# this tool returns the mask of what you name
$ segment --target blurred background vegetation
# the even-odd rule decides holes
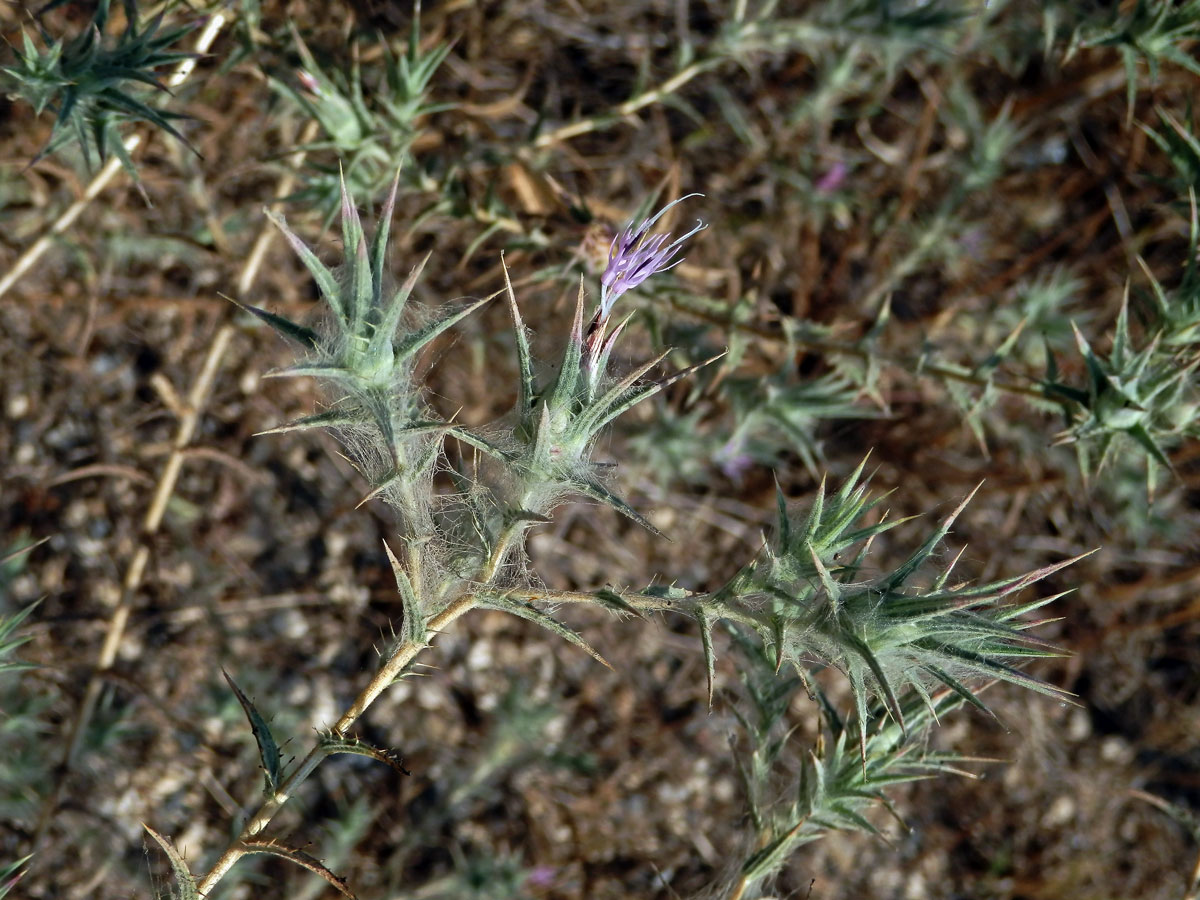
[[[170,871],[140,823],[172,835],[193,870],[204,870],[261,777],[243,712],[220,674],[227,667],[295,755],[358,691],[401,608],[381,541],[393,529],[327,436],[255,434],[313,410],[313,386],[261,377],[291,354],[219,294],[303,319],[317,296],[306,272],[268,228],[262,206],[274,203],[310,244],[332,257],[339,167],[372,222],[398,164],[403,164],[392,263],[398,281],[432,250],[417,296],[431,306],[500,289],[502,250],[542,359],[566,330],[580,273],[593,293],[614,232],[636,214],[695,190],[667,224],[709,223],[675,271],[623,301],[638,313],[621,349],[631,365],[669,348],[671,371],[728,350],[722,360],[620,419],[605,447],[628,497],[671,543],[590,503],[563,508],[529,543],[534,571],[554,589],[657,583],[713,590],[758,550],[775,516],[775,485],[802,507],[826,472],[839,482],[866,456],[892,516],[943,517],[983,481],[949,538],[963,578],[999,579],[1102,548],[1052,580],[1059,620],[1038,632],[1072,653],[1030,670],[1077,696],[1077,707],[999,685],[986,695],[999,720],[960,711],[932,734],[933,748],[1000,760],[894,792],[900,825],[878,808],[868,818],[890,841],[840,831],[801,848],[780,875],[779,896],[902,898],[1186,898],[1196,849],[1186,813],[1200,805],[1200,419],[1196,391],[1200,322],[1196,211],[1200,142],[1194,130],[1200,3],[616,0],[427,3],[418,16],[400,0],[143,4],[131,30],[127,10],[94,3],[0,4],[0,148],[0,416],[0,617],[28,616],[0,633],[0,873],[38,847],[13,897],[145,897]],[[752,647],[740,658],[721,634],[713,711],[696,623],[667,615],[643,622],[572,609],[564,617],[615,665],[615,674],[525,622],[479,611],[436,640],[426,676],[401,683],[365,720],[363,737],[399,750],[412,777],[352,756],[327,765],[276,823],[289,845],[306,848],[366,897],[696,897],[744,857],[751,828],[738,760],[754,759],[756,735],[799,729],[773,764],[787,786],[815,738],[818,710],[798,684],[764,698]],[[441,340],[426,366],[445,415],[483,424],[510,408],[517,379],[509,313],[493,303]],[[218,897],[337,895],[321,878],[261,856],[221,884]],[[903,527],[876,542],[882,566],[907,556]],[[167,80],[220,15],[187,79]],[[109,158],[117,177],[88,196]]]

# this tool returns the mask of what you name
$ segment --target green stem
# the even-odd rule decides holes
[[[259,835],[291,797],[328,755],[319,744],[312,748],[271,797],[264,802],[198,885],[201,895],[207,894],[246,852],[245,844]],[[344,736],[354,724],[396,680],[427,643],[409,641],[399,645],[332,728],[337,735]],[[513,523],[504,530],[492,550],[477,580],[479,584],[486,585],[494,579],[505,557],[522,534],[520,523]],[[472,592],[460,596],[429,620],[426,626],[426,633],[437,633],[477,605],[476,593]]]
[[[259,808],[197,887],[202,896],[210,892],[240,858],[246,854],[245,844],[260,834],[296,791],[328,755],[318,743],[304,758],[274,793]],[[396,649],[334,726],[334,733],[344,735],[386,689],[393,684],[406,667],[427,644],[423,642],[405,642]],[[432,632],[440,631],[475,606],[474,595],[464,595],[428,621],[427,629]]]

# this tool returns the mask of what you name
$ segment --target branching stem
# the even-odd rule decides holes
[[[317,743],[282,783],[277,791],[263,803],[197,886],[202,896],[210,891],[246,853],[246,843],[261,834],[279,811],[326,757],[328,753]],[[384,663],[333,727],[335,733],[344,737],[376,700],[392,685],[417,655],[429,645],[423,640],[402,642]],[[504,559],[523,532],[517,522],[504,530],[490,553],[476,583],[486,585],[494,579]],[[458,597],[426,623],[426,633],[439,633],[478,604],[474,591]]]
[[[197,886],[201,895],[207,894],[246,852],[245,844],[260,834],[296,791],[326,757],[327,753],[318,743],[284,780],[276,792],[263,803],[203,879]],[[394,682],[404,669],[428,644],[424,642],[405,642],[395,650],[334,726],[334,732],[344,736],[377,698]],[[435,632],[443,630],[455,620],[473,608],[476,602],[474,595],[465,595],[453,602],[428,622],[428,629]]]

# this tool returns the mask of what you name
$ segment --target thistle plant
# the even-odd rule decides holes
[[[1132,116],[1138,85],[1138,61],[1145,62],[1152,82],[1156,82],[1163,61],[1179,66],[1195,75],[1200,75],[1200,65],[1184,45],[1200,37],[1200,4],[1192,0],[1177,3],[1170,0],[1137,0],[1131,11],[1114,10],[1112,19],[1103,26],[1082,26],[1075,31],[1068,52],[1068,57],[1078,47],[1114,47],[1119,51],[1125,69],[1128,116]]]
[[[602,502],[650,530],[654,527],[614,490],[609,465],[596,458],[596,439],[615,418],[697,367],[659,379],[645,379],[663,356],[614,374],[613,349],[630,320],[611,316],[622,296],[678,262],[685,241],[704,228],[702,221],[680,237],[650,233],[661,216],[684,197],[617,235],[600,279],[600,299],[585,328],[586,285],[581,284],[557,372],[546,382],[535,378],[530,341],[507,270],[504,292],[514,324],[519,384],[511,415],[486,427],[470,427],[439,418],[415,374],[420,351],[488,299],[419,318],[409,306],[424,262],[418,263],[397,290],[387,290],[386,250],[398,183],[394,180],[374,238],[368,242],[351,195],[342,185],[341,212],[346,265],[335,275],[282,220],[274,220],[316,282],[328,308],[325,321],[312,328],[247,304],[245,308],[302,349],[303,361],[279,375],[317,377],[331,396],[330,409],[271,431],[326,427],[337,433],[375,496],[399,512],[401,553],[387,549],[404,613],[370,683],[300,762],[285,764],[269,723],[227,672],[226,678],[249,719],[263,761],[266,800],[202,880],[196,880],[168,837],[149,831],[169,858],[183,896],[208,893],[243,855],[261,852],[290,860],[348,891],[344,881],[313,858],[269,835],[268,827],[281,806],[327,757],[341,753],[364,755],[404,770],[395,753],[357,739],[351,729],[375,699],[406,674],[433,636],[471,608],[494,608],[539,623],[604,663],[600,653],[543,607],[575,601],[624,612],[670,611],[691,616],[699,625],[712,702],[716,663],[715,625],[724,620],[742,642],[757,640],[774,676],[787,666],[796,681],[814,691],[815,670],[830,666],[845,675],[854,699],[854,728],[826,715],[832,735],[826,751],[805,763],[795,804],[768,813],[752,789],[749,800],[762,845],[746,862],[729,896],[741,898],[769,877],[795,847],[831,828],[870,828],[860,813],[888,784],[950,769],[950,758],[922,755],[905,742],[958,702],[985,708],[972,681],[1000,679],[1059,697],[1061,693],[1019,670],[1018,662],[1056,652],[1026,632],[1036,623],[1025,617],[1054,598],[1011,604],[1009,598],[1072,561],[978,586],[948,584],[953,562],[919,587],[915,581],[948,533],[962,505],[944,520],[903,564],[885,574],[864,578],[872,540],[900,523],[880,518],[863,480],[863,464],[832,494],[821,487],[805,517],[794,516],[780,492],[776,532],[761,552],[720,589],[709,593],[605,588],[580,594],[530,589],[523,549],[526,532],[574,495]],[[475,449],[478,463],[454,464],[445,447],[450,439]],[[434,471],[451,469],[454,491],[435,490]],[[773,762],[769,753],[756,765],[760,775]]]
[[[183,897],[359,895],[399,897],[672,896],[735,900],[812,896],[995,895],[1183,897],[1194,883],[1172,885],[1170,830],[1132,819],[1120,785],[1142,783],[1177,800],[1188,773],[1142,762],[1188,756],[1192,650],[1200,290],[1195,203],[1200,157],[1190,102],[1197,3],[884,1],[589,4],[586,17],[510,4],[448,4],[410,16],[405,4],[351,0],[336,23],[318,3],[291,3],[285,25],[259,0],[203,3],[194,99],[212,133],[210,161],[170,157],[157,182],[166,207],[149,215],[106,187],[136,132],[191,136],[168,89],[187,71],[180,3],[40,0],[6,28],[0,89],[45,114],[42,128],[9,130],[15,158],[106,165],[85,185],[46,165],[0,170],[0,291],[1,439],[10,545],[32,532],[50,539],[31,569],[0,585],[0,896],[147,893],[138,836]],[[260,385],[251,329],[280,333],[297,351]],[[266,430],[252,454],[291,488],[263,489],[234,457],[244,434]],[[985,764],[962,754],[1017,755],[1003,783],[947,784]],[[266,409],[296,382],[316,382],[317,407],[274,418]],[[242,314],[210,296],[236,270]],[[1060,561],[1102,541],[1108,553],[1066,573]],[[277,305],[308,293],[321,299],[311,319]],[[928,820],[938,825],[892,852],[885,840]],[[258,223],[254,210],[277,199],[286,213]],[[330,433],[348,464],[311,444]],[[570,644],[551,654],[532,623]],[[1068,668],[1058,646],[1092,648]],[[1021,742],[994,737],[991,711]],[[1085,589],[1046,607],[1074,579]]]
[[[1194,353],[1183,353],[1161,346],[1162,334],[1154,336],[1140,349],[1135,349],[1130,338],[1127,299],[1120,312],[1108,359],[1100,358],[1077,328],[1075,332],[1078,351],[1086,364],[1087,382],[1083,388],[1065,383],[1059,376],[1055,357],[1049,353],[1044,388],[1047,395],[1060,403],[1068,424],[1057,440],[1074,445],[1084,474],[1094,474],[1110,462],[1120,440],[1130,441],[1147,455],[1147,493],[1153,495],[1158,467],[1172,469],[1167,452],[1186,437],[1200,435],[1200,411],[1193,375],[1200,360]]]
[[[416,354],[486,299],[407,331],[404,316],[421,268],[419,264],[397,291],[385,291],[385,258],[398,174],[370,247],[349,192],[342,188],[342,232],[348,258],[344,272],[336,277],[280,219],[278,225],[315,280],[329,308],[330,320],[321,331],[248,305],[244,308],[312,355],[310,359],[280,374],[316,376],[339,392],[329,411],[273,430],[328,427],[340,434],[375,495],[400,512],[404,550],[399,558],[388,549],[405,615],[373,681],[301,762],[287,771],[269,727],[250,700],[238,692],[259,744],[265,772],[267,800],[203,880],[196,884],[169,839],[151,830],[183,885],[207,892],[246,853],[270,853],[312,867],[303,853],[259,836],[295,789],[330,755],[350,752],[392,762],[392,754],[351,737],[348,731],[372,702],[402,675],[433,633],[475,606],[498,608],[540,623],[599,657],[577,634],[532,605],[512,596],[500,579],[529,525],[543,520],[571,492],[595,498],[648,525],[642,517],[601,483],[600,466],[591,457],[596,435],[616,416],[661,389],[664,382],[639,382],[657,360],[617,380],[607,372],[613,347],[622,325],[607,333],[611,303],[597,310],[586,336],[583,331],[583,291],[581,287],[572,329],[555,382],[539,391],[534,379],[528,341],[510,284],[507,293],[516,329],[521,378],[517,404],[505,435],[497,440],[431,417],[423,388],[412,379]],[[505,470],[493,485],[471,485],[449,499],[433,497],[433,469],[446,463],[442,440],[451,435],[493,456]],[[639,239],[613,247],[612,271],[628,271],[630,263],[643,280],[672,262],[660,255],[647,262],[647,253],[662,247],[657,237],[644,244]]]
[[[326,226],[339,211],[342,179],[355,196],[375,197],[383,193],[397,166],[409,159],[422,118],[448,107],[428,102],[429,83],[451,49],[443,43],[424,51],[420,45],[420,3],[415,6],[409,40],[402,52],[396,53],[382,40],[377,46],[383,60],[376,79],[365,80],[357,44],[352,51],[350,69],[325,71],[298,33],[293,30],[293,40],[302,64],[291,77],[270,75],[271,87],[319,124],[324,136],[302,148],[315,158],[304,173],[305,186],[291,199],[317,207],[325,217]],[[420,170],[412,165],[405,167],[420,182]],[[331,164],[321,157],[330,155],[337,160]]]
[[[54,37],[38,22],[42,48],[22,29],[22,48],[14,51],[17,63],[2,68],[1,88],[32,106],[37,115],[48,109],[56,115],[50,138],[32,163],[74,141],[89,166],[113,153],[136,183],[138,174],[123,142],[122,127],[133,122],[146,121],[191,147],[172,122],[190,117],[150,105],[143,97],[147,86],[161,93],[168,93],[157,70],[189,58],[192,54],[169,49],[194,28],[192,24],[163,28],[165,11],[141,27],[135,0],[123,0],[126,25],[115,40],[106,35],[111,9],[111,0],[98,0],[90,25],[70,41]],[[67,1],[56,0],[43,7],[39,15]]]

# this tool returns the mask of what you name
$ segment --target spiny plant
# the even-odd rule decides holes
[[[905,783],[950,774],[965,775],[964,766],[976,761],[956,753],[929,749],[923,737],[937,722],[963,705],[963,697],[944,689],[927,698],[912,693],[905,698],[906,729],[900,727],[881,706],[872,705],[866,737],[857,748],[855,724],[840,714],[822,689],[807,679],[777,674],[769,646],[733,628],[732,635],[743,686],[741,709],[735,709],[744,737],[735,749],[740,777],[747,802],[752,848],[746,852],[728,888],[720,894],[733,900],[757,895],[798,848],[835,830],[856,831],[880,837],[883,833],[867,816],[873,806],[882,806],[898,819],[887,793]],[[789,708],[802,690],[816,702],[819,720],[813,743],[801,749],[795,727],[789,727]]]
[[[1062,381],[1053,352],[1047,354],[1047,373],[1043,385],[1046,395],[1061,404],[1067,425],[1057,440],[1075,445],[1081,471],[1090,476],[1110,462],[1121,440],[1130,440],[1146,454],[1147,493],[1153,495],[1158,467],[1172,469],[1167,452],[1185,438],[1200,435],[1200,400],[1197,396],[1193,376],[1200,359],[1194,352],[1182,353],[1163,345],[1163,331],[1152,336],[1141,349],[1135,349],[1129,335],[1128,294],[1116,323],[1111,349],[1106,360],[1098,356],[1077,328],[1075,333],[1078,350],[1086,366],[1087,382],[1083,388]]]
[[[314,159],[302,173],[306,185],[290,199],[311,205],[323,212],[326,227],[338,211],[342,178],[355,196],[376,197],[384,192],[397,165],[408,160],[422,118],[449,106],[430,103],[427,98],[431,80],[449,52],[449,45],[438,44],[425,51],[420,47],[420,3],[415,5],[408,45],[397,54],[382,40],[377,45],[383,65],[369,70],[380,74],[375,80],[364,80],[358,44],[353,46],[349,71],[334,69],[326,73],[299,34],[293,28],[293,40],[303,66],[291,78],[269,75],[271,87],[319,124],[324,136],[301,147]],[[420,168],[409,165],[405,169],[420,183]],[[320,157],[328,151],[338,161],[330,164]]]
[[[1112,47],[1118,50],[1125,68],[1128,114],[1131,118],[1138,87],[1138,61],[1145,62],[1152,82],[1156,82],[1163,61],[1182,67],[1195,75],[1200,75],[1200,64],[1185,46],[1200,37],[1200,3],[1195,0],[1137,0],[1132,9],[1125,13],[1123,6],[1108,7],[1112,12],[1110,21],[1100,26],[1088,21],[1077,27],[1068,50],[1068,58],[1076,47]],[[1095,8],[1105,8],[1097,4],[1087,4]]]
[[[680,261],[683,243],[706,226],[701,222],[680,237],[651,233],[655,223],[684,197],[616,235],[600,280],[599,302],[588,319],[582,282],[557,372],[545,382],[535,377],[529,337],[505,269],[505,295],[515,325],[518,383],[514,408],[504,420],[473,429],[438,417],[415,373],[417,355],[484,300],[434,315],[412,316],[409,303],[423,263],[394,291],[385,289],[387,244],[397,187],[394,179],[375,238],[368,242],[352,197],[342,184],[341,209],[346,266],[336,275],[278,218],[276,223],[317,283],[328,308],[326,320],[314,328],[246,304],[244,308],[301,348],[306,359],[280,374],[313,376],[325,383],[333,398],[328,410],[273,431],[327,427],[338,433],[368,484],[400,515],[400,555],[386,545],[404,612],[372,681],[302,760],[287,765],[267,719],[227,675],[259,746],[265,777],[265,800],[203,878],[196,879],[168,837],[148,831],[167,855],[183,898],[209,893],[239,859],[254,852],[284,858],[315,872],[345,893],[346,883],[312,857],[267,834],[276,813],[325,759],[340,752],[364,755],[403,768],[393,752],[358,739],[351,730],[373,701],[404,675],[434,636],[471,608],[495,608],[544,626],[604,663],[600,653],[543,607],[574,601],[621,612],[674,611],[697,620],[712,693],[716,664],[714,626],[722,620],[760,640],[775,675],[786,665],[802,684],[811,685],[814,668],[834,666],[850,681],[857,727],[851,731],[832,718],[829,751],[806,768],[787,828],[757,813],[764,844],[746,863],[730,896],[741,897],[775,871],[793,847],[829,828],[864,827],[860,811],[886,784],[948,769],[948,761],[916,753],[905,741],[956,702],[986,709],[970,681],[1001,679],[1060,697],[1061,693],[1015,668],[1018,662],[1056,652],[1026,632],[1036,623],[1024,617],[1054,598],[1011,605],[1007,599],[1072,561],[978,586],[947,583],[953,562],[920,587],[915,578],[951,529],[960,505],[904,563],[885,574],[867,578],[866,560],[873,538],[899,524],[876,516],[879,500],[868,497],[861,464],[836,493],[819,490],[805,518],[792,515],[780,491],[778,525],[772,540],[721,589],[696,595],[672,587],[566,593],[529,588],[524,535],[569,498],[580,496],[606,504],[652,531],[652,525],[613,489],[610,464],[596,458],[597,437],[615,418],[697,367],[660,379],[646,379],[664,355],[619,374],[612,371],[613,348],[630,320],[612,318],[619,298]],[[457,462],[445,449],[450,438],[478,450],[473,463]],[[435,492],[433,474],[436,468],[451,471],[454,490]],[[848,737],[857,730],[857,753]]]
[[[774,535],[758,556],[713,595],[692,601],[703,632],[710,635],[714,621],[724,618],[751,627],[773,651],[777,670],[787,663],[804,679],[808,664],[832,666],[843,672],[850,682],[861,727],[866,728],[869,701],[879,699],[902,729],[906,723],[900,697],[909,692],[928,698],[931,685],[946,687],[974,706],[985,708],[963,680],[975,678],[1001,679],[1057,696],[1059,692],[1030,678],[1005,660],[1054,656],[1054,650],[1025,634],[1024,616],[1056,598],[1012,606],[1001,602],[1076,560],[1068,560],[1026,574],[981,585],[947,585],[957,556],[924,587],[913,586],[913,579],[934,554],[970,498],[963,501],[900,566],[887,573],[864,580],[865,564],[874,538],[905,520],[863,521],[883,499],[870,497],[861,478],[865,460],[837,491],[827,496],[823,483],[805,517],[792,516],[781,491],[778,496],[779,517]],[[704,640],[710,675],[715,667],[710,636]]]
[[[1175,170],[1175,178],[1166,180],[1168,185],[1181,198],[1194,194],[1200,187],[1200,139],[1197,135],[1190,103],[1185,117],[1181,118],[1160,107],[1155,109],[1161,131],[1141,122],[1141,128],[1164,154]]]
[[[48,109],[56,115],[49,140],[32,163],[74,141],[90,167],[97,157],[102,164],[112,152],[137,183],[137,170],[123,143],[122,126],[132,122],[146,121],[192,147],[171,122],[189,118],[183,114],[156,108],[142,99],[144,86],[169,94],[157,70],[192,57],[189,53],[169,49],[194,28],[194,23],[162,29],[165,10],[144,26],[140,26],[136,0],[123,0],[126,25],[115,40],[105,34],[110,20],[111,0],[99,0],[88,27],[70,41],[51,36],[38,19],[37,25],[43,46],[41,50],[23,28],[21,50],[14,49],[16,63],[0,70],[5,75],[2,86],[8,93],[32,105],[37,115]],[[52,0],[38,14],[65,4],[68,0]]]

